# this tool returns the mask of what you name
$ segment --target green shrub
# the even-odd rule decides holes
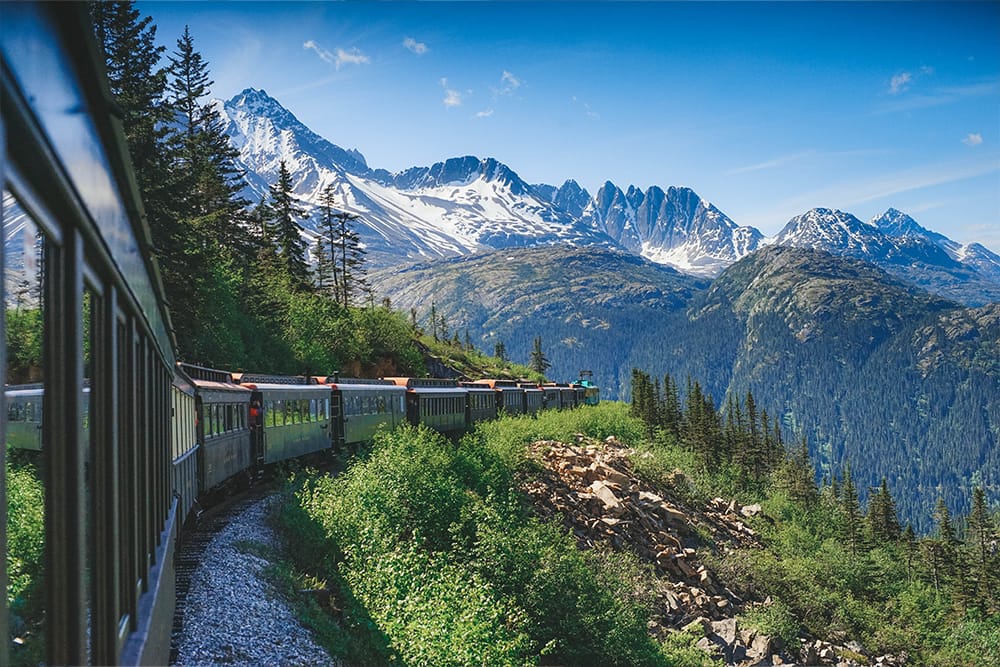
[[[763,634],[780,638],[786,645],[790,645],[797,636],[801,625],[790,607],[780,600],[776,600],[769,604],[753,605],[742,615],[741,620],[748,626]]]
[[[627,433],[630,421],[612,407],[595,416],[583,417],[588,410],[570,411],[540,418],[506,418],[490,424],[455,445],[428,429],[405,428],[378,436],[366,461],[356,461],[337,478],[299,478],[281,515],[298,566],[329,582],[340,602],[350,641],[327,631],[334,649],[346,657],[368,655],[361,662],[442,665],[490,664],[665,665],[664,651],[647,634],[651,587],[642,568],[626,555],[582,552],[561,527],[532,518],[516,485],[526,461],[525,443],[579,432],[587,422],[601,435]]]

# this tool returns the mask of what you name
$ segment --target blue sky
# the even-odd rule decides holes
[[[160,42],[171,50],[186,24],[212,71],[214,97],[228,98],[248,87],[265,89],[310,128],[339,146],[361,150],[370,165],[395,171],[460,155],[495,156],[529,182],[559,184],[571,177],[593,194],[608,179],[619,186],[688,185],[736,221],[774,235],[791,217],[814,207],[840,208],[867,220],[891,206],[907,212],[923,225],[963,242],[978,241],[1000,253],[1000,3],[785,3],[449,2],[407,3],[138,2],[139,10],[153,17]]]

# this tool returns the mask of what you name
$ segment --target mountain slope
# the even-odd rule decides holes
[[[695,275],[715,276],[726,266],[756,249],[763,240],[763,234],[751,227],[740,227],[710,203],[704,200],[689,188],[669,187],[665,190],[653,185],[644,192],[633,186],[623,191],[609,181],[604,184],[592,202],[584,210],[583,215],[605,230],[619,245],[631,252]]]
[[[451,332],[468,333],[474,345],[490,353],[502,341],[511,360],[526,364],[534,336],[542,336],[544,352],[553,365],[547,375],[564,381],[576,378],[580,368],[590,368],[602,381],[604,396],[616,396],[627,388],[618,384],[618,368],[629,366],[629,340],[654,323],[681,316],[694,295],[707,287],[707,282],[623,252],[606,249],[551,246],[508,251],[499,251],[378,271],[369,276],[378,292],[389,297],[394,307],[406,310],[416,308],[420,321],[425,323],[433,303],[437,313],[445,318]]]
[[[542,335],[544,351],[554,364],[549,376],[563,380],[591,367],[606,399],[628,396],[631,367],[643,368],[660,377],[668,372],[682,383],[688,377],[698,379],[721,407],[727,395],[743,396],[750,389],[761,406],[781,421],[790,437],[806,436],[823,475],[840,471],[849,460],[862,493],[886,476],[903,518],[927,530],[933,503],[940,493],[954,512],[964,511],[971,480],[984,482],[994,498],[1000,488],[1000,304],[971,309],[914,288],[869,263],[816,250],[767,246],[734,264],[711,284],[622,252],[552,246],[427,263],[374,274],[373,283],[396,307],[415,308],[423,319],[433,304],[450,328],[488,352],[501,341],[514,361],[527,362],[532,339]]]
[[[923,530],[931,526],[931,505],[940,493],[954,511],[965,511],[969,486],[975,478],[984,481],[994,496],[1000,488],[1000,454],[996,447],[1000,428],[1000,304],[970,310],[897,281],[869,264],[816,251],[770,246],[731,266],[689,310],[690,329],[681,341],[711,340],[718,350],[718,359],[691,360],[664,346],[633,350],[633,358],[661,371],[716,379],[708,388],[718,398],[726,393],[742,395],[748,390],[793,433],[806,436],[823,475],[838,472],[849,461],[860,489],[877,486],[885,475],[903,517]]]

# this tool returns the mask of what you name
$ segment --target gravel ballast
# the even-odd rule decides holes
[[[339,664],[315,643],[310,632],[299,624],[286,603],[265,577],[264,570],[271,562],[259,554],[280,553],[281,542],[267,521],[268,508],[278,498],[271,496],[254,503],[234,517],[206,546],[201,561],[193,573],[186,598],[178,604],[183,624],[178,635],[173,638],[177,665],[271,665],[278,666]]]

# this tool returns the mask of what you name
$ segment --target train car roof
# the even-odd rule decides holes
[[[233,393],[246,396],[249,401],[249,395],[252,391],[250,386],[231,383],[226,383],[198,380],[194,380],[195,385],[199,391],[205,391]]]
[[[478,380],[472,382],[476,384],[490,387],[497,390],[504,390],[519,389],[518,383],[512,380],[492,379],[487,378]]]
[[[254,391],[278,392],[293,393],[299,392],[318,393],[329,393],[330,387],[326,385],[310,384],[296,385],[273,383],[269,383],[243,382],[242,386]]]
[[[488,385],[471,382],[460,382],[459,384],[461,388],[471,392],[489,393],[493,393],[494,389]]]
[[[338,375],[332,375],[328,376],[313,376],[313,379],[320,384],[339,385],[369,385],[390,386],[396,386],[396,384],[390,380],[386,379],[364,378],[341,377]]]
[[[296,386],[316,386],[316,382],[312,378],[304,376],[293,376],[273,375],[254,373],[237,373],[231,373],[231,377],[234,382],[241,384]]]
[[[386,391],[403,393],[407,391],[406,387],[401,386],[390,383],[374,385],[368,384],[356,384],[340,382],[341,383],[328,383],[321,386],[332,388],[332,390],[351,392],[386,392]]]
[[[454,379],[436,378],[395,377],[385,377],[384,379],[392,382],[397,385],[407,387],[408,389],[421,388],[459,388],[458,381]]]

